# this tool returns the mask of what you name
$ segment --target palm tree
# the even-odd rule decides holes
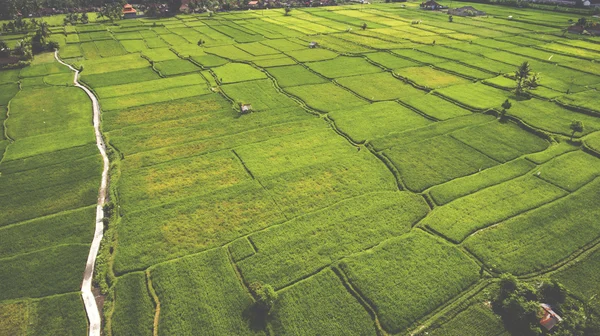
[[[524,90],[524,86],[523,85],[529,76],[531,69],[529,63],[526,61],[519,66],[515,72],[515,76],[517,84],[516,89],[516,94],[518,95],[522,95]]]

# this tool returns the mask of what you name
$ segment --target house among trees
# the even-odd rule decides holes
[[[562,321],[562,318],[552,310],[551,306],[547,304],[540,304],[544,311],[544,314],[541,320],[540,319],[540,324],[547,330],[549,331],[557,324]]]
[[[462,7],[448,10],[448,14],[452,15],[461,16],[482,16],[487,14],[483,11],[478,10],[471,6],[464,6]]]
[[[128,18],[134,18],[137,16],[137,12],[133,7],[133,6],[129,4],[125,4],[127,5],[124,5],[122,13],[123,13],[123,18],[127,19]]]
[[[440,4],[433,0],[428,0],[428,1],[421,3],[420,6],[421,9],[430,10],[435,10],[446,9],[447,7]]]
[[[255,8],[259,6],[259,1],[253,0],[254,1],[249,1],[248,3],[248,7],[253,8]]]

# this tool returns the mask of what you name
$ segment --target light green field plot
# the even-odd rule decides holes
[[[148,61],[136,54],[127,55],[107,58],[95,60],[87,61],[83,62],[84,67],[84,71],[87,75],[110,72],[119,71],[142,68],[148,67],[149,64]]]
[[[284,87],[303,85],[310,84],[318,84],[327,82],[327,80],[308,70],[304,67],[300,65],[291,65],[289,66],[273,67],[268,69],[268,72],[276,79],[279,86]]]
[[[290,51],[284,52],[289,56],[301,62],[312,62],[328,60],[338,57],[338,54],[332,51],[325,49],[315,49],[310,49]]]
[[[445,88],[435,90],[435,93],[472,109],[482,110],[499,107],[507,98],[512,98],[512,94],[480,83],[476,83],[472,84],[456,85]]]
[[[20,70],[18,69],[14,69],[12,70],[6,70],[0,71],[0,84],[12,83],[16,83],[19,79]]]
[[[156,103],[203,95],[209,92],[206,83],[196,85],[163,89],[159,89],[159,91],[150,91],[128,96],[125,100],[122,96],[103,99],[101,103],[102,109],[106,111],[129,108],[136,106],[141,106]]]
[[[80,76],[80,80],[94,89],[101,87],[141,82],[160,79],[160,75],[149,67],[140,68],[123,71],[109,72],[89,75],[84,71]]]
[[[424,91],[417,89],[411,85],[406,83],[387,72],[370,74],[339,78],[335,80],[336,82],[365,98],[371,101],[392,100],[424,95]]]
[[[337,127],[356,142],[360,143],[395,132],[400,132],[405,130],[424,126],[432,122],[415,112],[395,102],[380,102],[354,108],[335,111],[329,113],[330,118],[334,121]]]
[[[450,181],[446,183],[431,188],[429,192],[434,201],[439,205],[445,204],[451,201],[471,194],[483,189],[521,176],[532,170],[536,165],[528,160],[522,159],[518,159],[508,163],[487,169],[472,175]]]
[[[476,150],[449,136],[412,143],[398,148],[394,147],[383,152],[389,158],[399,171],[403,181],[409,190],[416,191],[422,191],[434,185],[449,181],[455,178],[468,175],[490,167],[498,163]]]
[[[198,63],[202,66],[206,68],[214,67],[223,65],[224,64],[228,63],[229,62],[225,59],[216,55],[208,54],[201,56],[192,56],[191,59]]]
[[[310,63],[306,64],[310,69],[328,78],[334,78],[357,75],[370,73],[381,72],[381,69],[369,63],[365,59],[358,57],[348,57],[342,56],[332,60]]]
[[[525,131],[516,125],[511,123],[491,123],[480,127],[465,130],[461,130],[451,133],[452,137],[485,154],[495,160],[501,162],[506,162],[527,153],[542,151],[547,148],[548,142],[532,134]]]
[[[123,276],[118,279],[115,288],[115,306],[111,321],[112,335],[146,335],[152,333],[154,318],[154,305],[150,296],[150,293],[147,287],[145,274],[140,272],[135,272]]]
[[[6,84],[0,85],[0,105],[6,106],[9,102],[19,91],[19,85],[15,83],[8,83],[10,84]]]
[[[581,151],[575,151],[570,153],[565,154],[553,159],[541,166],[539,177],[564,189],[571,191],[575,191],[595,178],[600,174],[600,160],[596,157]]]
[[[477,80],[487,79],[495,76],[495,73],[490,73],[491,70],[486,67],[487,72],[480,69],[482,67],[473,68],[478,65],[474,65],[468,60],[469,65],[470,64],[474,66],[469,66],[458,63],[453,62],[437,63],[435,65],[436,68],[452,73]]]
[[[224,84],[240,82],[253,80],[266,78],[265,74],[259,70],[247,64],[239,63],[229,63],[222,66],[212,69],[215,74],[219,80],[219,82]]]
[[[585,139],[585,143],[588,147],[597,152],[600,152],[600,133],[596,133],[594,134],[589,136]]]
[[[282,52],[285,52],[297,50],[306,49],[306,47],[302,41],[296,42],[294,40],[286,39],[275,39],[271,40],[266,40],[259,43],[278,50]]]
[[[600,254],[597,250],[572,266],[562,270],[552,275],[552,278],[557,280],[567,288],[571,294],[582,300],[588,300],[598,293],[600,290],[599,284],[600,284],[599,272],[600,262]]]
[[[429,88],[440,88],[460,84],[464,84],[469,82],[468,80],[428,67],[410,67],[394,70],[394,72],[400,76],[409,80],[421,86]]]
[[[251,256],[256,252],[254,247],[247,237],[243,237],[234,241],[228,246],[229,252],[234,262],[238,262]]]
[[[238,48],[233,45],[227,45],[215,47],[205,48],[205,52],[227,59],[235,61],[246,61],[251,60],[254,56]]]
[[[255,42],[253,43],[238,44],[237,47],[255,56],[265,55],[278,54],[281,52],[268,46],[260,43],[261,42]]]
[[[333,271],[327,269],[280,292],[280,298],[277,303],[277,308],[271,323],[272,328],[279,335],[299,335],[307,333],[342,335],[376,335],[374,323],[365,309],[346,289]],[[321,301],[323,297],[329,297],[326,302]]]
[[[126,40],[124,41],[120,41],[121,44],[125,50],[129,53],[135,53],[140,52],[147,49],[148,48],[146,44],[143,40]]]
[[[71,73],[71,71],[66,67],[56,62],[51,63],[46,63],[34,65],[22,69],[19,74],[20,77],[31,77],[42,76],[59,73]]]
[[[592,110],[600,114],[600,108],[598,102],[600,99],[600,93],[594,90],[590,90],[583,92],[577,93],[570,95],[566,95],[558,98],[559,101],[565,104],[577,107],[586,108],[584,109]]]
[[[173,88],[182,87],[186,87],[188,88],[193,85],[200,85],[206,83],[203,77],[199,74],[190,74],[186,75],[168,78],[164,78],[148,81],[110,86],[103,87],[95,89],[96,92],[101,99],[115,97],[128,96],[128,100],[134,98],[143,92],[160,91]],[[208,93],[205,89],[204,93]]]
[[[70,293],[34,300],[26,301],[25,306],[26,311],[21,311],[21,319],[25,317],[24,321],[27,323],[26,332],[27,335],[46,335],[51,334],[76,335],[86,333],[87,329],[87,321],[85,313],[82,309],[83,304],[79,293]],[[13,334],[18,335],[19,333]]]
[[[151,276],[161,307],[158,328],[158,335],[191,334],[201,331],[207,335],[222,335],[226,334],[245,335],[263,335],[264,331],[254,331],[250,328],[249,321],[243,319],[244,311],[248,309],[252,303],[250,295],[237,277],[228,257],[225,249],[219,248],[203,253],[162,264],[151,270]],[[205,288],[205,291],[198,291],[197,288]]]
[[[401,101],[406,104],[425,114],[438,120],[445,120],[461,116],[470,115],[472,112],[453,104],[446,100],[431,94],[427,95],[419,95],[400,98]]]
[[[595,204],[598,197],[600,180],[597,179],[571,195],[544,206],[517,216],[487,230],[481,232],[465,240],[465,246],[482,260],[489,267],[497,272],[510,272],[514,274],[524,274],[544,269],[564,259],[597,237],[598,227],[597,215],[600,210]],[[552,249],[544,248],[551,245]]]
[[[157,48],[153,49],[145,50],[142,53],[143,56],[149,59],[154,62],[160,62],[170,60],[178,59],[178,56],[174,53],[168,48]]]
[[[457,248],[421,231],[417,230],[406,235],[386,241],[373,249],[343,260],[339,266],[348,277],[349,281],[366,297],[367,301],[373,305],[383,327],[386,331],[394,333],[407,328],[432,310],[443,304],[478,280],[478,265]]]
[[[370,247],[385,239],[406,233],[414,223],[425,215],[428,209],[423,200],[409,193],[386,192],[368,194],[346,200],[314,213],[290,221],[283,224],[252,235],[249,237],[259,252],[238,263],[243,276],[249,281],[260,281],[271,284],[279,288],[290,284],[332,263],[346,255],[358,252]],[[388,218],[395,218],[391,222]]]
[[[344,108],[350,108],[368,104],[368,102],[355,96],[355,95],[331,83],[326,83],[324,84],[318,84],[298,86],[286,88],[286,91],[304,101],[309,106],[317,110],[324,112],[338,110]]]
[[[159,71],[161,75],[166,76],[171,76],[183,74],[200,71],[201,69],[192,63],[186,60],[180,59],[173,59],[175,60],[170,60],[159,62],[154,63],[154,67]]]
[[[572,132],[570,125],[573,120],[579,120],[583,122],[585,127],[582,133],[575,133],[573,136],[577,138],[595,131],[600,130],[600,119],[582,113],[578,113],[565,109],[554,103],[536,99],[530,99],[530,100],[515,102],[508,113],[517,117],[532,126],[549,132],[561,134],[567,136],[571,136]]]
[[[424,219],[421,223],[455,242],[460,242],[476,231],[521,213],[538,207],[565,195],[566,191],[535,177],[531,174],[521,178],[517,178],[482,190],[455,200],[444,206],[436,208],[431,214]]]
[[[290,98],[276,90],[271,80],[267,79],[237,83],[225,85],[221,87],[223,91],[227,96],[231,97],[234,101],[252,105],[253,110],[257,111],[295,106],[295,102]]]
[[[392,70],[407,67],[411,67],[418,66],[418,64],[410,60],[404,58],[398,57],[386,52],[379,52],[375,53],[364,54],[368,59],[385,67]]]

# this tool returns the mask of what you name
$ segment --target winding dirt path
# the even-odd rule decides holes
[[[98,101],[94,94],[87,88],[78,83],[79,71],[63,61],[58,57],[58,50],[54,52],[56,60],[63,65],[68,67],[75,72],[73,82],[75,86],[85,91],[91,100],[93,105],[93,123],[97,146],[103,159],[103,169],[101,182],[96,210],[96,223],[94,237],[90,249],[84,273],[81,289],[82,296],[89,321],[89,336],[100,336],[101,332],[101,316],[92,291],[92,281],[95,262],[103,235],[104,226],[103,221],[104,214],[103,207],[106,201],[107,195],[109,160],[106,151],[106,147],[100,131],[100,110]]]

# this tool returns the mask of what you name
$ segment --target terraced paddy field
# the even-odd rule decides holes
[[[82,70],[80,79],[100,100],[103,136],[108,144],[111,164],[105,233],[94,276],[101,304],[104,335],[510,335],[487,302],[502,272],[530,281],[551,278],[562,282],[573,299],[583,302],[597,294],[600,199],[600,38],[563,33],[573,14],[477,5],[487,17],[455,17],[451,23],[445,13],[418,9],[418,3],[294,9],[288,17],[278,9],[116,21],[68,27],[50,37],[60,43],[59,57]],[[0,108],[2,127],[0,174],[0,335],[50,334],[83,335],[86,331],[85,312],[78,293],[93,232],[101,165],[91,124],[92,104],[83,91],[72,86],[73,72],[43,53],[28,68],[0,71]],[[270,284],[279,297],[267,318],[257,321],[252,312],[255,283]],[[525,60],[541,75],[540,87],[516,97],[514,71]],[[512,103],[503,119],[498,118],[507,99]],[[583,130],[572,132],[573,120],[583,121]],[[240,105],[251,105],[251,113],[241,113]]]

